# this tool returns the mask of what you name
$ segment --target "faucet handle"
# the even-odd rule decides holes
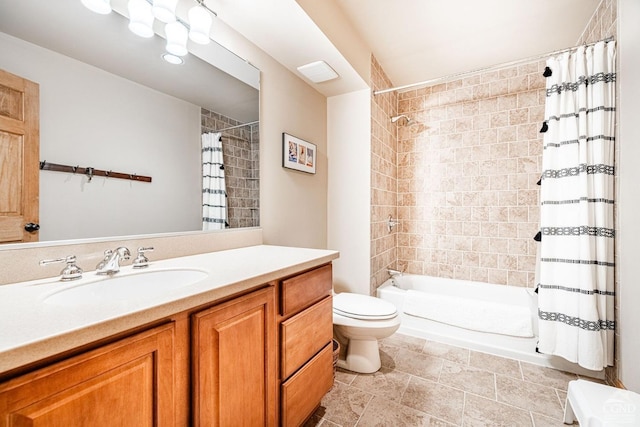
[[[66,262],[67,265],[63,269],[60,274],[61,274],[60,281],[67,281],[79,279],[82,277],[83,271],[81,268],[76,265],[76,256],[73,255],[62,258],[46,260],[42,260],[38,263],[42,266],[51,264],[56,263]]]
[[[108,249],[104,251],[104,256],[103,260],[98,263],[96,267],[96,270],[100,270],[103,268],[104,268],[110,257],[113,253],[113,251],[109,249]]]
[[[135,268],[143,268],[148,267],[149,261],[147,257],[145,255],[146,252],[151,252],[155,249],[152,247],[139,247],[137,256],[134,260],[132,264],[134,269]]]

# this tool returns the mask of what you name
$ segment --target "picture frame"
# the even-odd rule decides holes
[[[283,146],[283,153],[282,166],[286,168],[308,173],[315,174],[316,172],[317,148],[315,144],[303,140],[287,133],[283,132],[282,136]]]

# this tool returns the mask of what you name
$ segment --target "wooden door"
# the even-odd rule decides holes
[[[38,230],[28,232],[24,227],[29,223],[38,224],[39,216],[39,86],[35,83],[4,71],[0,69],[0,243],[38,241]]]
[[[275,425],[276,409],[275,401],[276,387],[274,295],[273,288],[266,288],[196,314],[193,318],[193,380],[194,394],[193,399],[194,411],[193,418],[195,426],[212,426],[251,427]]]
[[[175,426],[174,379],[176,375],[174,359],[174,324],[167,324],[17,378],[0,385],[0,427],[16,427],[120,426]]]

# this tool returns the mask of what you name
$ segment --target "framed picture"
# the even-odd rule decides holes
[[[315,174],[316,170],[316,160],[317,152],[316,145],[283,132],[283,167],[309,173]]]

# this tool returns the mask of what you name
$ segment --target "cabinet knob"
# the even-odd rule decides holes
[[[38,231],[40,228],[39,224],[29,222],[31,223],[28,223],[24,226],[24,230],[31,233]]]

